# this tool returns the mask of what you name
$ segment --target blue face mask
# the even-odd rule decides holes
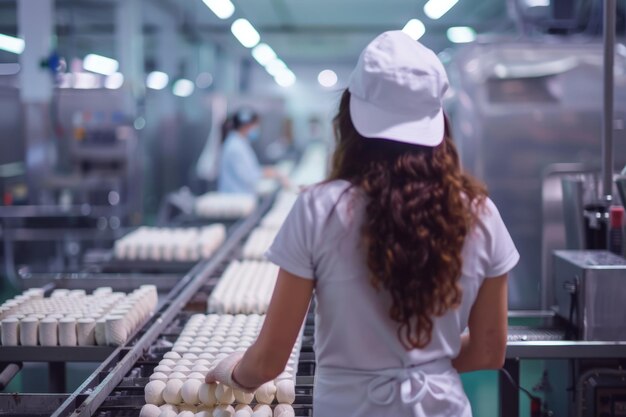
[[[259,140],[261,131],[259,126],[256,126],[254,127],[248,131],[247,135],[248,139],[252,142],[255,142]]]

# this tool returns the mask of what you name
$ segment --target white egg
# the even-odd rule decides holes
[[[165,388],[163,391],[163,398],[166,403],[176,405],[181,403],[182,401],[181,389],[183,385],[183,381],[179,379],[170,379],[167,383]]]
[[[202,382],[196,379],[189,379],[184,382],[181,388],[181,396],[183,400],[186,404],[194,405],[199,403],[199,389]]]
[[[160,405],[164,403],[163,392],[166,387],[166,383],[162,381],[158,380],[154,380],[145,385],[144,391],[145,401],[149,404]]]

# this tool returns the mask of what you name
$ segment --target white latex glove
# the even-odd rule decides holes
[[[249,393],[254,393],[257,387],[243,387],[234,380],[233,375],[234,370],[241,360],[245,352],[238,351],[240,352],[234,352],[227,357],[223,359],[214,367],[208,372],[205,379],[207,383],[213,383],[218,382],[226,385],[236,390],[237,390]]]

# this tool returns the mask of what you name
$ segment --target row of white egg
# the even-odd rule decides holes
[[[322,144],[311,144],[305,151],[298,165],[290,176],[291,183],[295,186],[309,186],[324,181],[327,174],[326,169],[328,162],[328,151],[326,146]]]
[[[11,317],[17,317],[22,318],[29,315],[36,315],[41,316],[56,315],[71,316],[76,318],[89,317],[96,318],[104,314],[110,310],[112,306],[124,299],[126,295],[122,293],[113,293],[108,297],[90,295],[80,299],[70,299],[50,298],[31,300],[18,306],[3,309],[0,313],[0,319]]]
[[[250,215],[257,208],[257,199],[255,195],[248,194],[216,193],[212,192],[198,197],[195,202],[195,212],[198,216],[217,219],[231,219],[242,218]]]
[[[178,407],[168,404],[158,406],[151,404],[145,404],[140,412],[139,417],[295,417],[295,412],[292,406],[287,404],[279,404],[275,406],[273,412],[270,406],[263,404],[259,404],[253,408],[249,405],[241,404],[234,407],[231,405],[224,405],[213,407],[206,407],[182,406]]]
[[[83,307],[90,305],[90,303],[85,303],[83,298],[87,296],[85,290],[79,290],[57,289],[53,291],[49,298],[44,298],[45,289],[39,288],[31,288],[13,298],[4,301],[0,306],[0,319],[16,314],[27,314],[34,313],[33,306],[37,306],[43,310],[45,306],[49,306],[50,313],[68,312],[75,313],[83,310]],[[95,290],[93,295],[97,295]],[[72,310],[64,310],[64,308]]]
[[[200,229],[192,228],[158,228],[142,227],[115,242],[114,249],[114,254],[117,259],[170,261],[195,261],[210,258],[213,254],[224,242],[226,235],[226,230],[224,224],[214,224]]]
[[[256,339],[262,327],[264,320],[264,316],[254,314],[249,316],[243,315],[221,315],[213,314],[206,316],[198,314],[191,317],[170,351],[165,354],[164,358],[154,370],[155,374],[150,378],[155,379],[192,377],[194,373],[205,373],[213,363],[222,359],[235,351],[245,351]],[[300,345],[299,340],[295,345],[284,373],[281,377],[294,377],[297,364]]]
[[[69,302],[76,303],[87,301],[94,305],[92,312],[63,314],[64,309],[59,308],[56,313],[49,314],[49,305],[40,306],[32,303],[42,301],[47,299],[34,299],[14,307],[15,313],[2,318],[0,322],[0,341],[3,346],[58,346],[122,345],[137,327],[156,309],[158,298],[156,287],[152,285],[145,285],[126,296],[122,293],[113,293],[110,288],[99,288],[96,295],[77,297],[67,297]],[[107,303],[97,303],[95,299],[107,299]],[[48,299],[63,299],[57,293],[56,297]],[[115,294],[123,294],[120,296],[112,296]]]
[[[298,337],[284,372],[274,381],[270,381],[262,386],[254,393],[249,394],[233,390],[226,386],[218,384],[205,384],[204,379],[209,369],[235,350],[225,344],[237,345],[237,350],[245,350],[256,338],[263,324],[264,316],[254,315],[204,315],[196,314],[189,319],[173,349],[165,354],[151,376],[145,390],[146,402],[157,405],[167,403],[176,405],[182,402],[192,405],[202,404],[206,406],[225,405],[234,403],[250,404],[254,398],[259,403],[271,404],[275,398],[282,403],[292,403],[295,399],[295,374],[302,337]],[[177,345],[186,348],[195,346],[200,352],[195,353],[190,351],[180,353],[174,349]],[[194,336],[201,340],[202,347],[194,340]],[[236,338],[248,338],[243,344]]]
[[[265,252],[267,251],[273,242],[279,230],[271,228],[256,228],[250,235],[243,248],[242,255],[244,259],[253,260],[260,260],[264,259]]]
[[[266,312],[270,302],[278,274],[278,267],[268,262],[252,261],[233,261],[227,268],[214,290],[208,298],[207,307],[209,312],[236,314],[241,313],[250,314],[254,313],[261,314]]]
[[[261,228],[278,230],[284,222],[297,198],[297,194],[292,192],[282,191],[278,196],[273,206],[263,218],[260,223]]]
[[[145,403],[159,406],[165,404],[177,405],[184,404],[194,406],[199,405],[213,407],[220,405],[231,405],[235,403],[249,405],[255,400],[260,404],[272,404],[275,400],[281,404],[292,404],[295,400],[295,382],[290,378],[267,382],[259,387],[253,394],[233,389],[223,384],[207,383],[202,380],[194,378],[185,380],[179,379],[170,379],[166,382],[159,380],[152,380],[144,387]]]

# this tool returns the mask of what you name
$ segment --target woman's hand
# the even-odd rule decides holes
[[[208,373],[206,379],[207,383],[216,381],[228,385],[237,390],[251,392],[263,384],[276,378],[284,369],[297,339],[309,306],[315,281],[299,277],[281,269],[278,276],[271,302],[269,306],[264,324],[257,339],[246,352],[236,352],[227,357]]]
[[[234,352],[222,360],[206,374],[205,383],[215,383],[217,382],[228,386],[236,390],[251,393],[255,391],[257,387],[245,387],[241,385],[235,380],[234,375],[235,369],[240,362],[244,355],[244,352]]]

